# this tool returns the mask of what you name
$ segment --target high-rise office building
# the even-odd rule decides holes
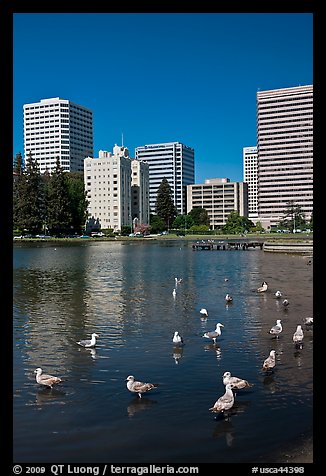
[[[134,224],[150,224],[149,192],[149,167],[147,163],[143,161],[134,159],[131,162],[132,175],[131,180],[131,216]]]
[[[302,86],[262,91],[257,92],[257,142],[258,164],[258,211],[259,219],[264,227],[268,228],[278,224],[283,217],[289,203],[299,206],[305,215],[306,220],[310,219],[313,208],[313,85]]]
[[[25,163],[28,156],[31,152],[33,159],[36,159],[41,173],[47,171],[51,173],[56,167],[57,158],[59,158],[60,164],[65,171],[74,172],[78,171],[82,172],[84,168],[84,159],[89,156],[93,156],[93,114],[91,110],[67,100],[57,97],[55,98],[43,99],[39,102],[24,105],[24,157]]]
[[[166,178],[171,188],[173,201],[179,214],[187,214],[186,195],[187,197],[186,189],[187,185],[194,183],[195,174],[194,173],[194,149],[179,142],[167,142],[169,143],[151,144],[138,147],[135,150],[136,159],[146,161],[149,166],[149,189],[150,209],[151,213],[156,213],[156,202],[158,189],[164,177]]]
[[[258,199],[257,176],[257,172],[258,168],[257,161],[257,149],[256,145],[251,147],[243,147],[243,181],[248,184],[248,218],[255,223],[257,222],[258,218]]]
[[[248,184],[244,182],[230,182],[230,178],[216,178],[212,179],[206,179],[204,184],[195,184],[187,186],[187,212],[190,212],[192,208],[205,208],[209,217],[211,229],[217,229],[225,225],[231,212],[236,211],[241,216],[248,216]]]

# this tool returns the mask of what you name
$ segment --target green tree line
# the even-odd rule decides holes
[[[82,172],[65,172],[60,164],[59,158],[57,158],[55,170],[51,174],[47,172],[41,174],[36,160],[29,154],[24,168],[21,153],[17,153],[14,162],[13,207],[13,229],[22,234],[37,234],[46,233],[52,236],[59,236],[76,233],[80,234],[84,229],[87,216],[87,202],[83,176]]]

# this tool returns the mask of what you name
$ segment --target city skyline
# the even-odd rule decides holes
[[[135,157],[135,147],[153,143],[177,141],[195,149],[195,183],[203,183],[206,178],[227,177],[234,181],[243,181],[243,147],[256,146],[256,91],[312,84],[313,15],[309,13],[88,13],[53,14],[15,13],[14,20],[13,63],[14,67],[14,131],[13,155],[23,151],[23,105],[54,96],[69,100],[92,110],[94,117],[94,156],[101,150],[111,150],[115,143],[128,147],[131,156]],[[29,74],[18,74],[25,71]]]

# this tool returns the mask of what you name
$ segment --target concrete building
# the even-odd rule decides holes
[[[150,213],[156,213],[156,202],[158,189],[164,177],[166,178],[171,188],[174,203],[179,214],[185,214],[187,209],[186,201],[187,197],[186,187],[190,184],[193,184],[195,180],[194,163],[194,149],[191,148],[179,142],[167,142],[169,143],[151,144],[138,147],[135,150],[136,159],[146,161],[149,166],[149,187],[150,209]]]
[[[113,154],[106,151],[100,150],[98,158],[87,157],[84,161],[84,180],[88,203],[88,217],[91,222],[97,222],[103,230],[110,228],[115,232],[121,231],[122,226],[127,225],[132,226],[131,209],[131,160],[127,147],[115,145],[113,149]]]
[[[256,145],[251,147],[243,147],[243,181],[248,184],[248,218],[255,223],[258,221],[258,198],[257,175],[258,170],[257,155],[257,149]]]
[[[300,206],[305,215],[306,220],[309,220],[313,209],[313,85],[308,85],[272,90],[261,91],[257,92],[257,141],[258,163],[258,210],[259,220],[266,229],[275,225],[283,218],[287,203],[292,201],[295,205]]]
[[[73,172],[78,171],[82,172],[84,168],[84,159],[88,156],[93,156],[93,114],[91,110],[67,100],[57,97],[55,98],[43,99],[39,102],[24,105],[24,163],[30,152],[35,160],[36,159],[42,174],[47,170],[51,173],[55,169],[57,158],[58,156],[62,167],[66,171]]]
[[[140,160],[133,159],[131,162],[132,175],[131,180],[131,216],[133,223],[144,224],[149,224],[150,220],[149,195],[149,167],[147,163]]]
[[[210,219],[210,229],[216,229],[226,224],[229,214],[233,211],[237,211],[240,216],[248,216],[248,184],[244,182],[232,182],[227,178],[216,178],[212,179],[206,179],[204,184],[195,184],[187,186],[187,214],[192,208],[199,207],[206,209]]]

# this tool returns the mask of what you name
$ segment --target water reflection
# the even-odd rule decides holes
[[[46,404],[54,404],[52,403],[60,404],[64,405],[66,403],[63,401],[63,397],[67,394],[62,390],[61,390],[53,388],[44,388],[44,389],[37,391],[36,396],[35,402],[37,406],[42,406]]]
[[[220,344],[216,343],[212,343],[204,346],[204,350],[207,352],[208,351],[214,351],[218,360],[220,360],[222,356],[222,352],[221,349]]]
[[[173,353],[172,355],[174,359],[175,363],[175,364],[179,364],[180,359],[182,358],[183,352],[183,346],[177,346],[173,347]]]
[[[157,401],[150,399],[146,397],[141,397],[143,398],[136,398],[131,401],[128,406],[127,409],[128,416],[131,418],[137,413],[150,408],[152,405],[157,403]]]
[[[225,438],[226,443],[229,448],[233,445],[235,437],[235,430],[233,425],[231,421],[224,419],[215,426],[212,436],[216,439],[219,438]]]

